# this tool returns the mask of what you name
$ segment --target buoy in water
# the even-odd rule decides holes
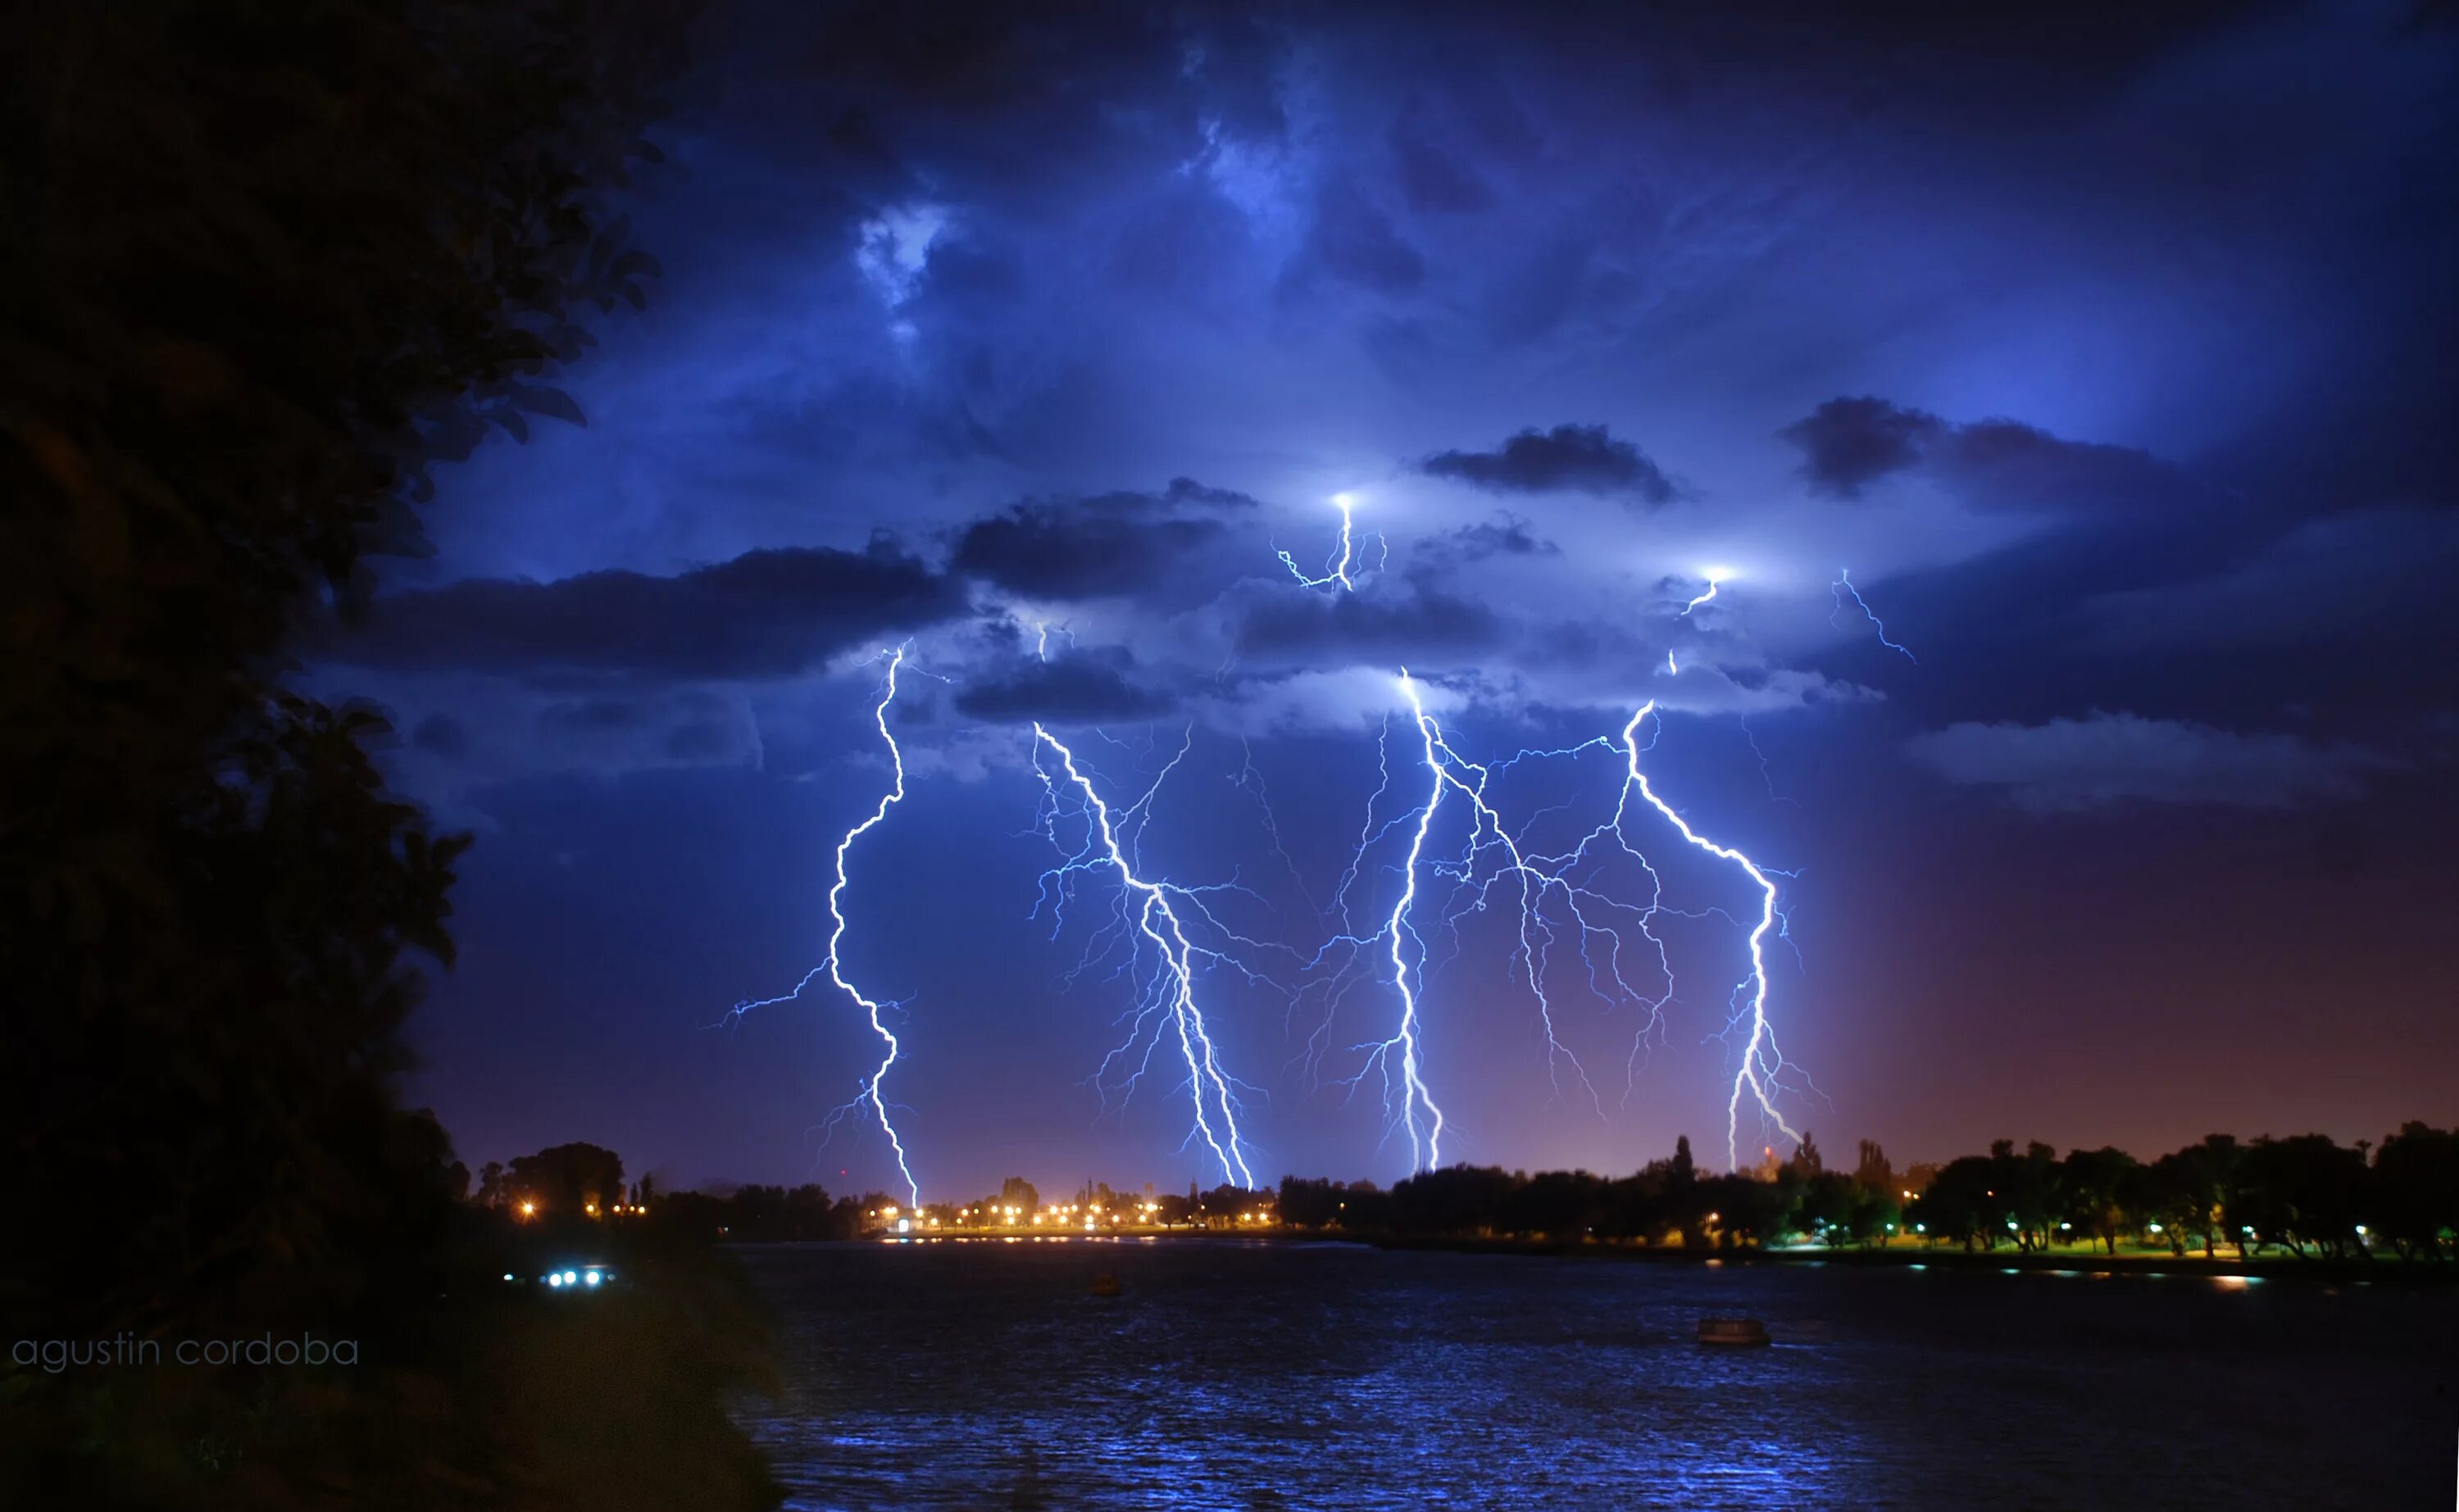
[[[1754,1318],[1702,1317],[1697,1324],[1697,1337],[1700,1344],[1734,1347],[1769,1346],[1772,1342],[1762,1321]]]

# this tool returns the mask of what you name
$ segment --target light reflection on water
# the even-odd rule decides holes
[[[788,1394],[746,1411],[799,1508],[975,1507],[1865,1506],[2097,1505],[2121,1483],[2130,1506],[2406,1503],[2446,1481],[2459,1298],[2396,1287],[2328,1297],[2309,1286],[2165,1288],[2133,1276],[2080,1290],[2041,1275],[1669,1264],[1377,1251],[1349,1247],[1175,1241],[1155,1245],[767,1247],[742,1253],[781,1317]],[[1713,1312],[1764,1318],[1775,1348],[1710,1351],[1694,1343],[1696,1318]],[[1124,1296],[1092,1296],[1095,1270],[1118,1274]]]

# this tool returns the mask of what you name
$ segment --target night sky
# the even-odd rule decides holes
[[[1141,831],[1145,871],[1212,893],[1269,981],[1214,971],[1197,991],[1247,1104],[1255,1171],[1397,1179],[1411,1163],[1362,1046],[1393,1032],[1391,980],[1308,972],[1390,752],[1379,827],[1409,812],[1427,780],[1395,672],[1405,664],[1467,760],[1609,737],[1656,699],[1650,782],[1704,833],[1787,872],[1768,1010],[1791,1065],[1777,1107],[1837,1158],[1872,1137],[1902,1165],[2028,1138],[2157,1152],[2217,1129],[2376,1139],[2405,1118],[2459,1118],[2459,971],[2451,960],[2459,705],[2459,430],[2452,404],[2459,33],[2406,5],[1833,9],[1805,3],[1579,18],[1572,8],[1202,8],[721,9],[628,213],[663,273],[565,381],[588,421],[493,443],[440,480],[431,559],[390,563],[366,625],[315,652],[304,678],[394,711],[396,784],[477,835],[454,906],[460,956],[416,1021],[418,1082],[472,1163],[588,1139],[665,1178],[893,1186],[888,1144],[861,1117],[822,1131],[877,1058],[862,1010],[827,984],[733,1019],[822,963],[835,845],[891,782],[872,715],[885,649],[911,642],[896,706],[909,796],[851,850],[844,970],[892,1011],[905,1052],[887,1087],[927,1196],[966,1199],[1019,1172],[1042,1184],[1217,1181],[1167,1047],[1130,1097],[1104,1064],[1137,990],[1100,934],[1119,890],[1093,873],[1054,921],[1030,722],[1041,719],[1123,807],[1184,746]],[[1566,934],[1545,978],[1570,1066],[1549,1053],[1505,898],[1424,934],[1423,1075],[1448,1116],[1444,1160],[1629,1171],[1687,1134],[1719,1166],[1738,1042],[1725,1031],[1755,891],[1644,818],[1629,830],[1662,872],[1673,995],[1661,1015],[1589,984]],[[1622,758],[1599,749],[1510,766],[1494,801],[1535,846],[1571,840],[1612,813]],[[1343,492],[1367,540],[1353,592],[1297,582],[1335,550]],[[1350,895],[1370,933],[1401,882],[1388,834]],[[1845,568],[1903,656],[1830,586]],[[1646,901],[1628,862],[1598,885]],[[1745,1116],[1746,1159],[1776,1129]]]

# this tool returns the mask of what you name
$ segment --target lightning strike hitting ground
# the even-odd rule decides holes
[[[1445,787],[1437,759],[1438,737],[1416,686],[1404,667],[1399,675],[1400,687],[1410,703],[1433,778],[1402,865],[1402,887],[1380,936],[1388,940],[1396,991],[1402,1004],[1396,1035],[1374,1048],[1368,1067],[1398,1053],[1400,1075],[1400,1119],[1410,1143],[1413,1169],[1439,1168],[1444,1116],[1422,1079],[1417,1029],[1417,997],[1409,978],[1408,944],[1415,941],[1421,965],[1427,952],[1408,921],[1417,897],[1419,867]],[[1426,1124],[1421,1149],[1419,1125],[1421,1108]]]
[[[1759,918],[1748,938],[1752,971],[1735,989],[1736,999],[1747,991],[1750,1030],[1729,1104],[1728,1168],[1737,1168],[1737,1133],[1742,1096],[1747,1087],[1767,1118],[1797,1143],[1800,1137],[1775,1108],[1769,1090],[1784,1064],[1767,1018],[1768,978],[1764,952],[1766,937],[1776,925],[1778,893],[1776,885],[1749,855],[1701,836],[1653,790],[1641,767],[1637,730],[1655,708],[1653,700],[1641,706],[1622,731],[1622,742],[1628,760],[1624,802],[1633,788],[1692,845],[1739,866],[1760,891],[1763,899]],[[1622,811],[1619,804],[1613,828],[1619,832]]]
[[[901,1044],[883,1019],[883,1004],[865,996],[843,974],[841,948],[849,925],[841,902],[850,883],[847,855],[855,841],[885,819],[892,808],[905,797],[905,771],[900,749],[888,725],[886,715],[897,693],[897,677],[907,652],[900,646],[890,658],[882,696],[874,710],[874,722],[891,756],[893,781],[874,810],[846,832],[835,849],[835,878],[828,895],[828,908],[833,924],[825,961],[804,976],[789,993],[772,998],[738,1003],[732,1012],[735,1016],[797,998],[812,979],[825,973],[837,987],[865,1010],[872,1029],[886,1046],[882,1060],[858,1088],[855,1103],[868,1102],[889,1140],[913,1206],[920,1208],[918,1184],[908,1163],[906,1147],[891,1118],[880,1085],[899,1057]]]
[[[1414,681],[1403,671],[1399,684],[1417,724],[1430,782],[1427,801],[1377,829],[1373,804],[1338,896],[1345,897],[1375,845],[1414,819],[1408,852],[1400,864],[1400,893],[1376,934],[1335,934],[1317,953],[1310,967],[1329,966],[1335,984],[1373,952],[1388,955],[1402,1013],[1393,1035],[1356,1047],[1367,1054],[1358,1075],[1341,1080],[1349,1085],[1380,1069],[1395,1125],[1409,1137],[1416,1169],[1438,1165],[1443,1116],[1426,1085],[1420,1034],[1423,984],[1433,963],[1413,915],[1421,899],[1420,866],[1450,884],[1439,927],[1457,938],[1463,919],[1489,908],[1498,887],[1516,889],[1514,960],[1537,1008],[1558,1096],[1566,1090],[1559,1072],[1567,1064],[1601,1119],[1606,1110],[1583,1064],[1560,1037],[1550,979],[1561,931],[1572,931],[1589,992],[1608,1007],[1630,1001],[1648,1009],[1626,1068],[1626,1103],[1640,1050],[1661,1025],[1674,985],[1664,945],[1649,927],[1659,914],[1680,914],[1662,903],[1662,883],[1645,856],[1622,832],[1622,809],[1560,854],[1532,853],[1504,823],[1491,797],[1495,780],[1518,763],[1613,748],[1612,739],[1601,736],[1562,750],[1524,750],[1488,767],[1466,760],[1452,747]],[[1649,879],[1645,904],[1617,898],[1594,886],[1606,838]],[[1445,793],[1459,795],[1469,814],[1469,830],[1460,850],[1429,857],[1431,837]],[[1624,975],[1627,930],[1646,942],[1664,990],[1645,993]],[[1388,764],[1375,802],[1391,788]]]
[[[1841,613],[1845,597],[1849,595],[1853,603],[1876,629],[1881,644],[1898,652],[1916,664],[1919,661],[1908,648],[1889,639],[1883,624],[1849,580],[1849,570],[1839,568],[1839,577],[1831,587],[1837,605],[1836,613]]]
[[[1761,904],[1747,937],[1749,969],[1733,990],[1731,1028],[1746,1030],[1729,1104],[1728,1158],[1737,1159],[1739,1121],[1746,1100],[1790,1138],[1799,1137],[1775,1104],[1780,1078],[1789,1068],[1777,1045],[1769,1012],[1768,939],[1780,926],[1778,888],[1770,872],[1743,851],[1702,835],[1655,791],[1641,766],[1640,729],[1657,710],[1652,701],[1639,708],[1615,739],[1602,736],[1564,749],[1526,750],[1486,767],[1459,756],[1426,709],[1419,689],[1404,671],[1400,682],[1418,726],[1431,781],[1427,799],[1408,815],[1415,820],[1398,896],[1380,931],[1371,936],[1337,934],[1324,949],[1379,947],[1387,953],[1402,1012],[1392,1036],[1368,1044],[1361,1077],[1381,1067],[1396,1122],[1409,1138],[1416,1169],[1439,1166],[1442,1113],[1426,1085],[1420,1033],[1428,951],[1412,915],[1421,899],[1420,866],[1450,882],[1455,895],[1441,910],[1443,927],[1455,930],[1467,914],[1483,911],[1495,887],[1518,885],[1518,963],[1545,1030],[1549,1060],[1569,1063],[1587,1087],[1586,1072],[1557,1035],[1556,1010],[1547,988],[1550,949],[1562,925],[1574,926],[1593,994],[1609,1004],[1627,999],[1647,1005],[1650,1018],[1634,1038],[1633,1062],[1650,1034],[1659,1029],[1673,990],[1671,964],[1650,924],[1661,913],[1689,917],[1722,916],[1720,911],[1691,914],[1665,905],[1659,874],[1629,832],[1633,794],[1670,825],[1685,843],[1737,868],[1758,891]],[[1566,850],[1532,853],[1503,823],[1489,796],[1495,777],[1521,761],[1576,756],[1591,748],[1620,748],[1622,777],[1613,812]],[[1586,870],[1601,853],[1618,852],[1637,864],[1649,881],[1645,903],[1616,899],[1597,888]],[[1445,793],[1460,795],[1471,813],[1471,832],[1462,851],[1430,858],[1429,842]],[[1625,930],[1647,941],[1665,984],[1662,993],[1644,994],[1623,975]],[[1371,814],[1349,876],[1363,871],[1365,850],[1403,821],[1374,828]]]
[[[1112,810],[1081,768],[1072,750],[1038,723],[1034,725],[1037,773],[1042,778],[1055,815],[1060,803],[1057,785],[1038,758],[1041,744],[1054,751],[1089,821],[1086,844],[1052,875],[1060,878],[1100,863],[1115,871],[1130,902],[1122,903],[1136,932],[1159,953],[1159,967],[1136,1017],[1139,1027],[1156,1011],[1166,1009],[1187,1071],[1194,1115],[1193,1139],[1201,1139],[1222,1166],[1226,1178],[1249,1188],[1255,1185],[1239,1124],[1239,1104],[1234,1082],[1222,1071],[1219,1055],[1193,989],[1199,966],[1226,963],[1225,954],[1196,943],[1179,908],[1184,905],[1207,924],[1213,922],[1191,889],[1144,879],[1120,838]],[[1149,790],[1133,808],[1142,809],[1153,797]]]

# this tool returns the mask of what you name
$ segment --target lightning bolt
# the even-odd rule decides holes
[[[830,1118],[867,1101],[890,1143],[914,1207],[920,1207],[918,1185],[910,1166],[905,1145],[892,1119],[880,1086],[900,1055],[901,1044],[883,1019],[883,1004],[865,996],[843,974],[841,948],[849,924],[843,910],[843,896],[850,885],[848,855],[855,841],[885,820],[891,808],[905,797],[905,771],[899,747],[889,727],[886,715],[896,695],[898,675],[908,648],[901,646],[890,657],[881,698],[874,709],[874,723],[891,756],[893,781],[872,812],[850,829],[836,845],[834,881],[828,894],[828,909],[833,924],[824,962],[806,975],[790,992],[772,998],[741,1002],[732,1010],[734,1017],[796,998],[814,978],[825,973],[835,986],[865,1010],[872,1027],[886,1048],[879,1063],[858,1086],[856,1099]]]
[[[1166,1008],[1189,1079],[1194,1123],[1190,1138],[1201,1139],[1222,1166],[1226,1178],[1249,1188],[1255,1185],[1239,1124],[1239,1104],[1233,1082],[1222,1070],[1218,1052],[1193,989],[1198,967],[1225,960],[1223,953],[1195,943],[1178,905],[1211,923],[1193,890],[1145,879],[1121,840],[1111,808],[1078,765],[1074,751],[1036,722],[1036,771],[1042,779],[1055,813],[1059,800],[1056,782],[1038,758],[1041,745],[1049,746],[1090,820],[1085,847],[1057,871],[1059,876],[1082,869],[1097,849],[1135,904],[1127,907],[1135,930],[1157,951],[1160,963],[1148,1005]],[[1134,807],[1143,809],[1153,795],[1149,790]]]
[[[1713,575],[1707,578],[1708,584],[1706,591],[1692,598],[1680,613],[1680,618],[1687,618],[1697,608],[1715,599],[1721,580]]]
[[[1649,927],[1663,906],[1661,882],[1645,856],[1621,834],[1619,813],[1561,853],[1533,853],[1505,823],[1490,796],[1495,780],[1519,761],[1571,756],[1614,745],[1603,735],[1561,750],[1524,750],[1488,767],[1461,757],[1425,705],[1419,683],[1403,669],[1398,682],[1416,724],[1428,785],[1425,801],[1377,829],[1374,808],[1392,786],[1388,760],[1338,896],[1345,897],[1373,845],[1406,825],[1410,843],[1400,866],[1400,891],[1375,934],[1335,934],[1317,953],[1310,967],[1329,966],[1334,984],[1373,953],[1386,956],[1401,1012],[1394,1034],[1356,1047],[1366,1054],[1357,1074],[1342,1081],[1352,1087],[1379,1069],[1394,1124],[1409,1138],[1415,1169],[1439,1166],[1445,1116],[1426,1083],[1421,1032],[1423,982],[1432,967],[1425,940],[1412,915],[1425,896],[1420,872],[1448,881],[1452,892],[1438,927],[1457,938],[1463,918],[1489,907],[1497,887],[1515,890],[1517,944],[1514,955],[1545,1032],[1549,1075],[1561,1096],[1566,1065],[1601,1118],[1606,1110],[1586,1068],[1560,1037],[1549,979],[1559,931],[1572,928],[1591,993],[1608,1005],[1627,1000],[1647,1005],[1650,1018],[1634,1037],[1632,1062],[1672,997],[1671,974],[1663,944]],[[1645,905],[1624,901],[1599,892],[1584,875],[1607,835],[1648,874],[1651,893]],[[1644,994],[1624,975],[1625,929],[1633,929],[1652,951],[1665,991]],[[1469,830],[1460,851],[1429,857],[1437,815],[1447,796],[1457,798],[1468,811]],[[1319,1039],[1341,997],[1335,990]]]
[[[1332,501],[1342,516],[1337,550],[1329,559],[1322,575],[1309,576],[1286,550],[1276,551],[1277,556],[1302,587],[1336,586],[1336,591],[1353,591],[1356,585],[1350,574],[1354,565],[1361,572],[1369,569],[1357,562],[1354,534],[1354,499],[1346,493],[1333,495]],[[1374,536],[1379,549],[1383,544],[1381,535]],[[1378,554],[1377,566],[1383,558]]]
[[[1737,1130],[1743,1095],[1747,1088],[1766,1117],[1797,1143],[1799,1137],[1775,1107],[1769,1090],[1784,1064],[1766,1014],[1769,987],[1764,950],[1766,938],[1777,924],[1778,891],[1766,872],[1744,852],[1703,837],[1654,791],[1642,768],[1638,728],[1656,709],[1652,699],[1635,712],[1621,734],[1628,764],[1622,805],[1618,805],[1614,827],[1619,831],[1622,808],[1633,788],[1690,844],[1739,867],[1761,892],[1760,916],[1747,938],[1752,970],[1734,991],[1736,1000],[1747,991],[1750,1032],[1729,1103],[1729,1167],[1737,1168]]]
[[[1889,639],[1882,622],[1849,580],[1849,570],[1839,568],[1839,578],[1831,586],[1836,601],[1836,613],[1841,613],[1845,597],[1849,595],[1854,604],[1875,628],[1881,644],[1898,652],[1918,665],[1918,660],[1908,648]]]
[[[1560,1039],[1546,981],[1557,929],[1546,914],[1547,901],[1559,898],[1576,930],[1591,990],[1610,1005],[1589,948],[1595,938],[1611,943],[1603,971],[1624,999],[1650,1003],[1650,1019],[1635,1038],[1633,1059],[1672,994],[1663,945],[1647,928],[1661,901],[1661,885],[1642,855],[1625,842],[1621,847],[1646,870],[1656,893],[1637,914],[1637,930],[1654,948],[1667,991],[1651,999],[1636,990],[1622,975],[1622,934],[1589,914],[1595,908],[1632,908],[1596,892],[1568,873],[1587,862],[1597,830],[1563,855],[1530,857],[1487,798],[1493,774],[1524,758],[1565,754],[1606,744],[1602,737],[1565,752],[1524,751],[1489,769],[1458,755],[1427,710],[1418,684],[1403,667],[1398,681],[1417,726],[1429,784],[1426,800],[1416,808],[1398,895],[1377,934],[1365,937],[1348,930],[1330,938],[1308,965],[1317,969],[1344,946],[1348,952],[1334,970],[1324,1023],[1309,1040],[1309,1058],[1317,1059],[1342,995],[1337,985],[1349,968],[1378,947],[1387,953],[1400,1013],[1394,1033],[1361,1047],[1366,1057],[1350,1087],[1380,1068],[1386,1106],[1409,1141],[1414,1169],[1439,1166],[1445,1116],[1426,1084],[1419,1033],[1420,988],[1412,981],[1412,943],[1418,978],[1428,972],[1428,949],[1412,919],[1432,829],[1447,789],[1459,795],[1470,810],[1470,828],[1461,854],[1434,868],[1453,882],[1455,903],[1442,921],[1457,940],[1461,918],[1485,909],[1494,889],[1508,877],[1518,884],[1518,959],[1544,1028],[1549,1078],[1562,1095],[1561,1067],[1567,1063],[1602,1119],[1603,1103],[1579,1059]],[[1335,891],[1335,904],[1347,927],[1350,894],[1371,847],[1408,820],[1406,814],[1376,829],[1375,809],[1391,785],[1388,746],[1378,739],[1380,781],[1369,802],[1356,850]],[[1302,585],[1353,592],[1348,500],[1336,497],[1344,517],[1341,550],[1324,575],[1310,578],[1283,552],[1280,557]],[[1692,607],[1714,596],[1715,574],[1709,589]],[[1479,879],[1489,856],[1501,859]]]
[[[1409,943],[1414,941],[1421,972],[1427,952],[1408,921],[1417,899],[1419,867],[1445,785],[1439,764],[1440,736],[1424,706],[1416,683],[1402,668],[1398,682],[1412,708],[1432,778],[1425,801],[1419,808],[1401,871],[1402,888],[1375,941],[1345,937],[1361,948],[1377,941],[1387,941],[1395,989],[1402,1008],[1395,1034],[1372,1047],[1359,1078],[1381,1064],[1386,1070],[1386,1105],[1391,1102],[1390,1063],[1397,1057],[1399,1072],[1399,1119],[1410,1143],[1413,1171],[1439,1167],[1444,1115],[1423,1080],[1418,1033],[1418,997],[1410,979]],[[1357,857],[1344,877],[1343,892],[1358,869],[1371,839],[1363,830]],[[1372,829],[1374,803],[1370,799],[1366,828]]]

